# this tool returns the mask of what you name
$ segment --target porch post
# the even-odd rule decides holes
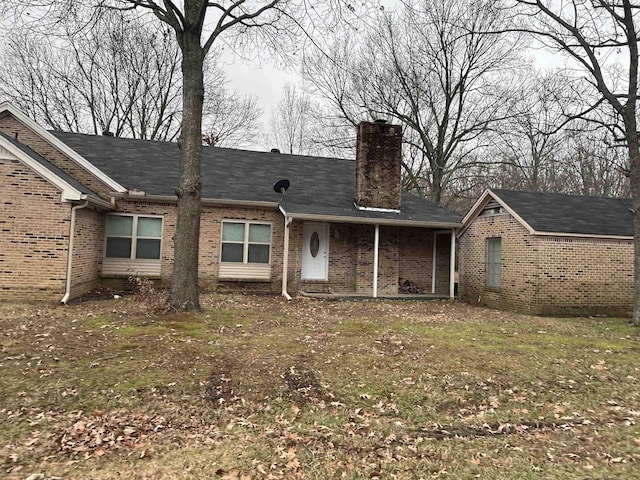
[[[435,230],[433,233],[433,242],[432,265],[432,280],[431,293],[435,295],[436,283],[436,262],[437,256],[436,258],[437,252],[436,248],[437,238],[437,233]]]
[[[292,218],[286,216],[285,210],[281,210],[285,216],[284,217],[284,232],[283,261],[282,284],[282,296],[288,300],[292,299],[287,290],[288,288],[288,266],[289,244],[289,236],[290,230],[289,226],[292,221]]]
[[[378,287],[377,283],[378,277],[378,265],[379,243],[379,225],[377,224],[375,225],[374,244],[374,255],[373,278],[373,298],[377,298],[378,294],[377,291]]]
[[[455,298],[455,256],[456,234],[455,229],[451,229],[450,264],[450,285],[449,294],[450,298]]]

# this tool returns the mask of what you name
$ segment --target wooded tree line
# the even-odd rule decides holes
[[[505,5],[486,0],[426,0],[399,3],[393,11],[381,11],[368,18],[364,28],[343,34],[338,31],[318,49],[309,49],[302,58],[303,86],[284,85],[282,98],[262,124],[263,112],[256,99],[228,88],[219,52],[213,51],[205,63],[206,94],[203,109],[203,142],[208,145],[277,148],[286,153],[353,157],[354,127],[362,120],[383,118],[405,126],[404,188],[436,202],[462,210],[488,186],[611,196],[629,196],[628,165],[624,150],[610,131],[618,120],[609,106],[601,104],[590,112],[592,123],[578,117],[576,108],[589,103],[588,95],[568,66],[543,69],[539,64],[549,52],[532,50],[533,41],[515,28],[514,16],[505,14]],[[181,119],[181,84],[180,52],[168,26],[160,28],[150,21],[140,22],[132,12],[112,10],[101,16],[87,29],[82,18],[71,17],[57,24],[56,36],[31,29],[13,31],[2,51],[0,93],[38,121],[53,129],[98,134],[109,131],[118,136],[160,140],[177,140]]]

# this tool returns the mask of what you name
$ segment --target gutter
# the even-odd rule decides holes
[[[450,222],[432,222],[416,220],[403,220],[369,217],[359,217],[332,215],[311,214],[301,213],[293,213],[288,217],[297,220],[305,220],[326,222],[333,223],[344,223],[359,224],[395,226],[418,227],[427,228],[454,229],[458,229],[462,227],[462,223]]]
[[[201,198],[202,205],[223,206],[230,206],[256,208],[278,209],[279,203],[268,201],[234,200],[228,199]],[[144,202],[171,203],[177,203],[178,199],[176,195],[159,195],[145,194],[144,192],[130,193],[122,193],[114,192],[112,198],[117,198],[131,201]]]
[[[75,227],[76,219],[76,211],[88,207],[89,201],[85,199],[84,203],[76,205],[71,208],[71,214],[69,240],[68,252],[65,294],[59,302],[66,305],[71,295],[71,285],[72,265]]]
[[[289,226],[293,220],[293,218],[287,216],[287,214],[281,205],[278,206],[279,211],[283,214],[284,218],[284,233],[283,262],[282,285],[282,289],[281,293],[283,297],[287,300],[292,300],[292,297],[288,293],[287,289],[288,277],[288,264],[289,242]]]

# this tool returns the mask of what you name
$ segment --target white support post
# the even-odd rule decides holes
[[[436,264],[437,256],[436,258],[437,252],[436,246],[437,240],[437,232],[434,231],[433,236],[432,270],[432,282],[431,293],[435,295],[436,283]]]
[[[379,244],[379,225],[377,224],[375,225],[374,244],[374,255],[373,278],[373,298],[377,298],[378,294],[377,289],[378,291],[378,266]]]
[[[282,296],[289,300],[293,299],[288,292],[288,266],[289,246],[289,242],[290,230],[289,226],[292,220],[292,219],[287,217],[285,213],[284,222],[284,232],[283,261],[282,284]]]
[[[456,237],[456,233],[455,229],[451,229],[451,241],[450,250],[451,248],[450,257],[450,284],[449,295],[452,300],[455,296],[455,255]]]

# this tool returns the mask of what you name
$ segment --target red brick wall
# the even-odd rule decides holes
[[[0,191],[0,298],[61,299],[64,293],[65,285],[70,212],[71,204],[61,203],[61,192],[48,182],[17,160],[0,160],[0,180],[2,184]]]

